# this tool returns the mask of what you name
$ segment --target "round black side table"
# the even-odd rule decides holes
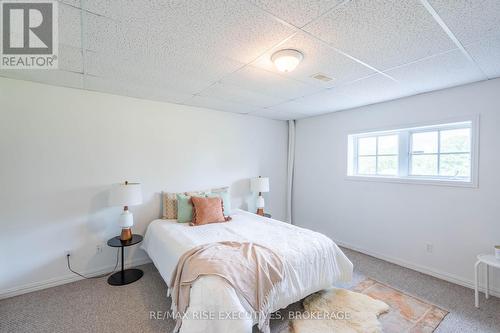
[[[130,246],[140,243],[143,239],[142,235],[133,234],[131,239],[126,241],[122,241],[119,236],[114,237],[108,240],[107,245],[111,247],[121,247],[121,271],[115,273],[111,275],[108,279],[108,284],[118,286],[129,284],[138,280],[143,276],[143,271],[139,269],[124,269],[124,248]]]

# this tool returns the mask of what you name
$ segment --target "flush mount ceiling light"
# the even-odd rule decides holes
[[[291,49],[284,49],[276,52],[271,56],[271,60],[279,71],[284,72],[290,72],[294,70],[303,58],[303,54],[297,50]]]

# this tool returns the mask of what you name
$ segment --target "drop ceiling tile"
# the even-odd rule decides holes
[[[67,45],[78,48],[82,48],[81,35],[81,10],[69,5],[63,3],[59,3],[58,6],[59,13],[58,20],[58,35],[59,43]]]
[[[182,31],[180,35],[186,40],[197,50],[202,49],[210,50],[243,63],[247,63],[287,37],[295,31],[292,27],[279,22],[251,4],[244,1],[233,0],[224,2],[220,1],[213,2],[204,10],[199,10],[197,5],[196,10],[189,17],[189,25],[184,23],[187,27],[187,31]],[[207,1],[202,1],[202,8],[207,6]]]
[[[120,1],[113,1],[91,0],[82,0],[82,8],[86,11],[100,16],[104,16],[108,18],[118,18],[122,15],[124,4]],[[128,6],[131,2],[127,2]]]
[[[181,103],[193,97],[192,95],[170,89],[164,89],[160,87],[134,84],[135,83],[109,78],[104,78],[86,75],[84,79],[84,89],[103,92],[120,95],[133,97],[152,100],[175,103]]]
[[[484,39],[500,37],[500,1],[496,0],[429,0],[429,2],[453,33],[459,40],[463,44],[470,44]]]
[[[308,85],[293,79],[289,78],[264,70],[251,66],[247,66],[242,69],[229,75],[220,81],[224,84],[233,85],[245,89],[277,97],[288,100],[310,94],[322,89],[322,88],[312,85]]]
[[[93,14],[85,11],[83,11],[83,21],[84,25],[83,46],[84,49],[98,52],[116,52],[118,48],[118,23],[110,18]]]
[[[451,87],[458,85],[486,79],[477,66],[467,59],[460,50],[455,50],[436,56],[394,69],[386,73],[401,82],[409,85],[417,92],[424,92]]]
[[[296,113],[291,112],[275,111],[268,109],[263,109],[258,111],[250,113],[249,115],[261,117],[270,119],[279,120],[292,120],[305,118],[308,116],[307,115]]]
[[[354,102],[348,107],[350,108],[386,101],[395,99],[415,94],[415,90],[410,86],[406,84],[402,84],[389,79],[381,74],[377,74],[368,78],[362,79],[336,89],[337,94],[348,96]]]
[[[341,4],[345,0],[289,0],[285,1],[265,0],[249,0],[253,3],[270,13],[298,27],[301,27],[315,19],[327,11]]]
[[[272,105],[279,104],[285,100],[275,97],[255,92],[237,87],[237,86],[219,83],[214,84],[214,85],[203,91],[199,95],[201,96],[215,98],[235,103],[237,103],[255,107],[267,107]]]
[[[83,73],[83,60],[82,49],[73,47],[63,44],[59,44],[58,53],[59,51],[58,60],[58,68],[62,70],[80,73]]]
[[[380,70],[384,70],[453,49],[455,45],[418,0],[399,1],[367,0],[360,0],[349,2],[330,12],[304,28],[309,32],[339,49],[371,65]]]
[[[81,8],[81,1],[79,0],[59,0],[60,3],[62,3],[73,6],[74,7]]]
[[[162,12],[178,12],[179,9],[194,6],[197,1],[162,1],[164,0],[156,1],[119,1],[87,0],[82,0],[82,6],[86,11],[117,20],[120,20],[134,18],[145,18],[152,17],[156,14]],[[203,10],[201,6],[198,9]],[[199,6],[204,4],[200,3]]]
[[[149,44],[150,48],[156,45],[163,47],[177,47],[182,49],[185,54],[195,54],[199,56],[206,54],[217,54],[244,63],[251,61],[271,47],[288,36],[295,30],[291,27],[277,20],[255,6],[247,2],[235,0],[221,1],[205,1],[153,2],[157,5],[146,2],[141,2],[145,8],[139,7],[129,2],[120,9],[99,9],[93,8],[103,5],[96,1],[91,2],[86,6],[93,6],[90,10],[106,16],[107,11],[116,14],[111,20],[118,24],[128,25],[132,22],[144,21],[143,30],[148,32],[138,36],[123,36],[134,43],[135,39],[149,39],[155,42]]]
[[[83,75],[79,73],[70,72],[61,70],[0,70],[0,76],[21,80],[25,80],[48,84],[52,85],[59,86],[74,88],[83,88]]]
[[[230,101],[222,100],[217,98],[202,96],[195,96],[190,99],[184,102],[184,104],[194,106],[228,112],[247,114],[248,113],[253,112],[259,109],[258,107],[254,107],[247,104],[235,103]]]
[[[114,57],[108,54],[95,52],[94,51],[84,50],[84,66],[85,74],[92,75],[90,76],[110,77],[116,73],[114,66],[109,66],[112,61],[113,61]]]
[[[466,46],[466,49],[483,71],[490,79],[500,77],[500,37],[495,39],[490,39],[486,40]]]
[[[154,72],[165,73],[175,81],[179,75],[179,79],[187,78],[198,80],[214,82],[243,66],[244,64],[227,57],[182,41],[177,41],[175,36],[171,33],[162,33],[161,24],[150,26],[148,22],[138,18],[128,19],[124,22],[118,22],[112,19],[92,14],[85,14],[85,20],[90,27],[86,33],[85,45],[90,50],[100,55],[99,66],[109,70],[123,69],[142,72]],[[100,73],[88,72],[93,75],[101,75]]]
[[[253,64],[254,66],[305,82],[311,84],[321,87],[328,88],[374,74],[373,70],[337,52],[323,42],[303,32],[299,32],[294,36],[283,44],[278,47],[274,48],[256,60]],[[294,71],[287,73],[278,72],[271,60],[272,54],[281,49],[296,49],[303,53],[304,58]],[[325,82],[314,79],[310,76],[321,73],[333,79],[332,81]]]
[[[184,53],[179,50],[175,52],[168,52],[164,49],[159,49],[149,48],[155,51],[147,56],[145,60],[140,62],[146,63],[174,78],[177,73],[183,77],[189,77],[207,81],[215,82],[244,66],[244,64],[222,56],[207,53],[203,56],[192,53]]]
[[[277,111],[297,113],[309,115],[314,115],[332,112],[352,107],[355,102],[356,101],[351,98],[338,92],[337,89],[333,88],[308,96],[300,98],[281,104],[270,107],[271,110]]]
[[[144,84],[150,86],[156,86],[182,92],[189,94],[195,94],[207,88],[213,84],[213,76],[207,75],[203,72],[182,72],[182,65],[180,68],[155,66],[152,59],[138,62],[137,59],[125,52],[118,54],[98,53],[90,51],[85,51],[85,73],[91,75],[106,78],[114,78],[139,84]]]

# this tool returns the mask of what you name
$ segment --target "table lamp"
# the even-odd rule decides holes
[[[263,192],[269,192],[269,179],[270,178],[258,176],[260,177],[251,179],[251,188],[252,192],[257,193],[258,193],[258,197],[256,202],[257,214],[263,216],[264,214],[264,209],[265,203],[264,199],[262,195]]]
[[[129,206],[138,205],[142,203],[142,198],[141,183],[129,183],[127,180],[124,184],[120,184],[115,187],[111,192],[110,201],[112,206],[123,206],[124,208],[122,213],[119,218],[118,223],[121,228],[122,228],[121,232],[120,239],[124,241],[132,239],[132,233],[131,228],[133,225],[133,215],[128,209]]]

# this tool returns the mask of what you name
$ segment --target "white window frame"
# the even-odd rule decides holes
[[[466,187],[478,187],[479,141],[479,115],[465,117],[451,118],[430,122],[406,125],[390,128],[362,131],[355,132],[347,134],[348,143],[347,166],[347,174],[346,179],[351,180],[404,183],[453,186]],[[466,127],[470,127],[471,131],[471,141],[470,146],[471,162],[470,179],[465,179],[461,177],[431,176],[411,176],[411,169],[412,148],[411,135],[413,133],[435,131],[439,131]],[[358,160],[357,147],[357,142],[359,138],[366,137],[383,136],[383,135],[399,134],[399,170],[397,176],[374,175],[365,175],[357,173]]]
[[[389,175],[378,175],[378,163],[379,157],[390,156],[399,156],[399,152],[396,154],[379,154],[378,147],[379,137],[394,135],[394,133],[390,133],[386,134],[384,133],[380,134],[366,133],[367,134],[357,135],[356,137],[356,141],[354,145],[354,175],[369,177],[373,176],[380,177],[380,176],[385,177],[394,177]],[[375,155],[358,155],[359,143],[359,138],[370,138],[372,137],[376,137],[375,150]],[[375,174],[358,174],[359,161],[359,157],[375,157]],[[400,165],[398,165],[399,170]]]

